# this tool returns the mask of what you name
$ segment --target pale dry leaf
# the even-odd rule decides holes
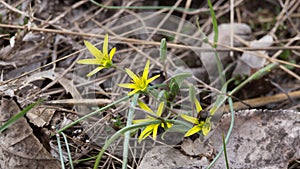
[[[48,125],[52,118],[55,112],[55,109],[43,107],[35,107],[25,114],[31,123],[38,127],[45,127],[43,126]]]
[[[250,75],[252,69],[258,69],[264,66],[266,59],[261,57],[259,57],[253,54],[248,52],[244,52],[240,58],[239,57],[238,63],[233,73],[235,75]],[[273,43],[273,37],[269,35],[265,35],[265,36],[258,40],[253,40],[255,41],[250,42],[249,47],[251,47],[258,48],[258,47],[262,48],[271,46]],[[266,54],[266,51],[255,51],[258,53],[262,54]]]

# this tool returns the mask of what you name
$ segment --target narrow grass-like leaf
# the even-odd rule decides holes
[[[189,97],[191,102],[194,103],[196,98],[196,90],[194,86],[195,85],[190,85],[189,88]]]
[[[214,10],[213,9],[212,4],[210,0],[207,0],[208,5],[210,10],[210,13],[212,17],[213,28],[214,32],[214,42],[213,47],[215,48],[217,47],[218,37],[218,26],[217,21]]]
[[[229,167],[228,159],[227,155],[226,146],[225,140],[224,133],[222,133],[222,138],[223,148],[225,160],[226,166],[227,169],[231,169]]]
[[[62,169],[65,169],[64,161],[63,156],[63,154],[61,146],[60,135],[58,134],[56,134],[57,142],[58,146],[58,150],[61,164]]]
[[[125,134],[123,145],[123,158],[122,169],[126,169],[127,168],[128,158],[129,143],[130,135],[130,131],[127,131]],[[134,116],[135,107],[138,101],[139,94],[135,94],[133,97],[130,108],[129,109],[127,118],[126,127],[128,127],[132,125],[132,121]]]
[[[229,97],[228,96],[228,101],[231,114],[231,121],[230,126],[225,139],[225,145],[227,144],[231,134],[234,126],[235,114],[233,107],[233,102],[231,98]],[[219,152],[213,160],[208,167],[208,169],[210,169],[216,162],[220,157],[221,156],[223,152],[223,148],[221,148]]]
[[[71,153],[69,147],[67,138],[63,132],[61,132],[61,133],[63,137],[65,142],[68,155],[70,166],[71,169],[74,169],[72,158]]]
[[[6,122],[0,127],[0,133],[2,132],[17,121],[22,117],[30,110],[34,107],[39,104],[44,100],[42,99],[38,100],[37,102],[33,103],[26,107],[21,111],[15,115]]]

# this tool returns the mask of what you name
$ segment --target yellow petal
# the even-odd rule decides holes
[[[93,45],[89,42],[88,41],[84,41],[84,43],[85,45],[92,55],[96,57],[96,59],[101,60],[102,60],[103,55],[101,51],[99,50]]]
[[[158,109],[156,113],[156,114],[159,118],[162,114],[164,107],[164,102],[160,102]]]
[[[124,84],[119,84],[117,85],[121,87],[134,89],[136,88],[136,85],[131,83],[126,83]]]
[[[146,84],[147,83],[148,84],[155,80],[156,78],[160,77],[159,73],[158,75],[156,75],[147,80]]]
[[[167,126],[167,128],[171,128],[173,124],[171,123],[166,122]],[[162,127],[166,129],[166,126],[165,128],[164,123],[161,123]]]
[[[82,64],[93,64],[98,65],[102,63],[98,60],[96,59],[81,59],[83,60],[78,60],[77,63]]]
[[[198,114],[202,109],[202,108],[199,101],[198,102],[197,98],[195,98],[195,104],[197,112]]]
[[[144,129],[140,135],[138,140],[139,142],[147,137],[152,133],[154,125],[150,125],[148,126]]]
[[[199,124],[199,122],[197,118],[189,116],[185,114],[181,114],[181,117],[187,121],[188,121],[194,124]]]
[[[145,103],[139,100],[138,99],[138,103],[141,108],[142,109],[148,112],[153,113],[154,113]]]
[[[111,48],[110,55],[110,60],[112,60],[114,55],[116,51],[116,50],[115,46],[112,50]]]
[[[139,89],[135,89],[129,93],[128,92],[128,96],[130,96],[138,92],[139,91],[141,90]]]
[[[126,68],[125,70],[126,72],[132,79],[135,83],[138,83],[140,80],[137,75],[134,74],[130,69]]]
[[[87,74],[87,77],[89,77],[93,75],[103,69],[105,67],[100,67],[102,66],[95,68],[94,70]]]
[[[108,53],[108,34],[106,34],[104,40],[103,46],[103,50],[102,50],[104,55],[107,55]]]
[[[149,59],[146,63],[143,73],[142,78],[144,79],[148,79],[148,76],[150,64],[150,60]]]
[[[198,125],[197,125],[193,127],[185,134],[184,138],[185,137],[187,137],[194,134],[198,132],[203,128]]]
[[[156,140],[158,128],[160,124],[155,124],[153,127],[153,140]]]

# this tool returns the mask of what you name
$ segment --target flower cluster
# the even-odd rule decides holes
[[[97,65],[97,67],[86,75],[89,77],[95,74],[104,68],[108,68],[115,67],[112,60],[114,55],[116,51],[116,48],[112,48],[109,53],[108,48],[108,34],[106,34],[104,40],[102,51],[98,49],[88,41],[84,41],[85,45],[94,58],[90,59],[83,59],[78,61],[77,63],[82,64]],[[134,120],[133,123],[137,124],[138,123],[150,122],[160,120],[162,121],[160,123],[152,124],[145,126],[138,139],[139,142],[152,134],[154,141],[157,136],[158,128],[161,127],[166,130],[171,127],[173,127],[171,123],[165,121],[163,117],[161,117],[164,110],[165,105],[164,101],[160,103],[156,112],[152,111],[143,101],[138,100],[138,103],[141,109],[147,112],[147,115],[145,119]],[[148,93],[148,88],[150,83],[159,77],[161,75],[156,75],[149,78],[150,59],[148,60],[145,65],[142,75],[134,74],[130,69],[126,68],[125,71],[131,79],[131,83],[118,84],[120,87],[132,89],[133,90],[128,93],[128,97],[137,93]],[[193,123],[194,125],[191,129],[186,132],[185,137],[192,135],[201,131],[204,136],[210,131],[210,118],[206,121],[200,120],[194,117],[183,114],[180,116],[187,121]],[[202,113],[202,108],[199,101],[194,97],[194,102],[197,113]]]

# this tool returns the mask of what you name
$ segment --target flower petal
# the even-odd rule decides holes
[[[149,79],[148,78],[146,83],[148,84],[155,80],[156,78],[160,77],[159,73],[158,75],[156,75],[152,77]]]
[[[103,69],[105,67],[100,66],[94,69],[94,70],[87,74],[87,77],[89,77],[93,75]]]
[[[156,140],[158,128],[160,124],[155,124],[153,127],[153,140]]]
[[[83,60],[78,60],[77,63],[82,64],[93,64],[98,65],[102,63],[98,60],[96,59],[81,59]]]
[[[153,113],[154,113],[145,103],[139,100],[138,99],[138,103],[141,108],[142,109],[148,112]]]
[[[202,109],[202,105],[201,107],[199,100],[198,102],[197,98],[195,98],[195,102],[194,102],[196,107],[197,113],[201,113],[200,112]]]
[[[147,137],[152,133],[154,125],[150,125],[146,127],[142,132],[139,137],[138,142],[139,142]]]
[[[106,34],[104,39],[103,48],[102,50],[104,55],[107,55],[108,53],[108,34]]]
[[[160,102],[159,106],[157,110],[156,115],[159,117],[161,117],[164,107],[164,102]]]
[[[136,88],[136,85],[131,83],[127,83],[123,84],[118,84],[119,87],[129,88],[134,89]]]
[[[114,55],[116,51],[116,50],[115,46],[112,50],[111,48],[110,55],[110,61],[112,61]]]
[[[134,82],[134,83],[138,83],[140,81],[139,77],[130,70],[131,69],[126,68],[125,70],[127,74],[131,77]]]
[[[168,129],[172,127],[173,124],[171,123],[166,122],[167,126],[166,128],[164,124],[165,123],[161,123],[162,127],[166,129],[168,128]]]
[[[193,127],[183,136],[186,137],[187,137],[194,134],[198,132],[202,129],[202,127],[198,125],[197,125]]]
[[[142,78],[144,79],[148,79],[149,69],[150,65],[150,61],[149,59],[146,63],[143,73]]]
[[[199,122],[197,118],[190,116],[189,116],[185,114],[181,114],[181,117],[187,121],[188,121],[194,124],[199,124]]]
[[[138,92],[139,91],[141,90],[139,89],[135,89],[129,93],[128,92],[128,96],[130,96]]]
[[[103,55],[101,51],[99,50],[93,45],[89,42],[88,41],[84,41],[84,43],[87,48],[93,56],[95,56],[96,59],[101,60],[102,60]]]

